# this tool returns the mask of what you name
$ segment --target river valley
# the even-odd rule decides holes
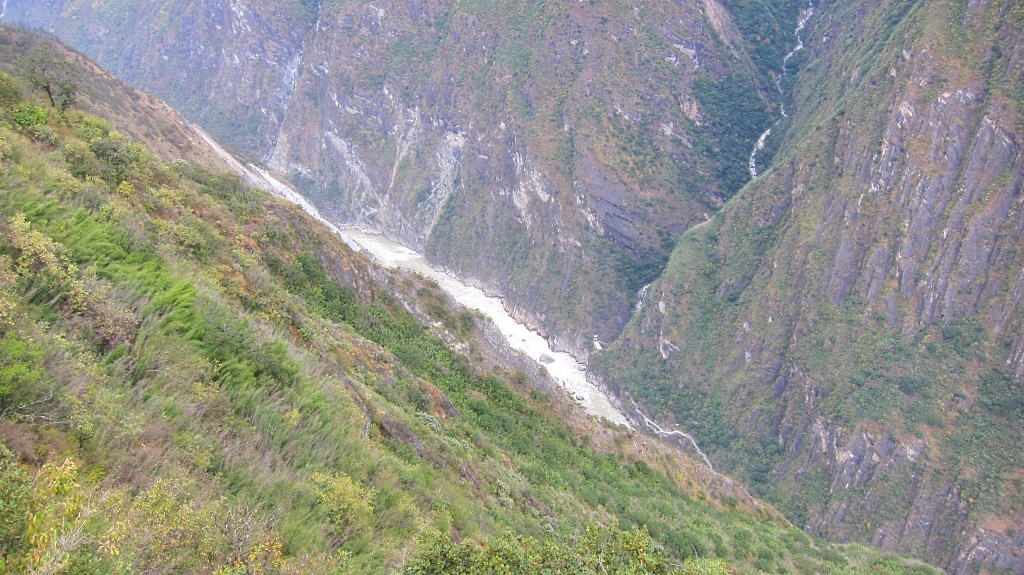
[[[452,298],[467,309],[479,311],[495,325],[511,347],[541,365],[550,375],[588,414],[603,418],[615,424],[631,427],[625,415],[613,405],[607,394],[586,378],[586,366],[567,352],[553,350],[543,337],[517,321],[506,311],[501,298],[488,295],[481,289],[467,284],[458,278],[432,267],[421,254],[393,241],[382,235],[351,227],[338,227],[328,222],[310,202],[265,170],[252,165],[243,166],[200,130],[200,135],[248,182],[295,204],[336,233],[351,247],[366,254],[383,266],[411,271],[433,280]]]

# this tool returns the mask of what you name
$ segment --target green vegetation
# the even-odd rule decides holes
[[[751,56],[758,67],[766,75],[780,75],[783,58],[796,44],[795,28],[799,19],[799,11],[807,6],[807,1],[795,0],[774,1],[770,0],[724,0],[723,4],[728,8],[733,19],[750,48]]]
[[[799,335],[804,344],[790,350],[788,358],[806,374],[817,374],[829,383],[816,392],[815,408],[833,425],[853,429],[865,424],[871,430],[886,429],[890,437],[931,438],[965,491],[976,494],[981,513],[1002,498],[1006,477],[1024,457],[1017,438],[1023,432],[1021,386],[996,360],[1004,343],[991,341],[977,322],[965,319],[923,328],[909,340],[886,326],[884,315],[864,322],[864,303],[850,297],[837,308],[825,302],[815,309],[816,324]],[[753,371],[725,372],[719,363],[723,348],[736,355],[734,326],[767,293],[786,293],[785,286],[761,286],[746,277],[772,249],[769,228],[732,227],[728,234],[730,258],[721,260],[724,218],[717,218],[710,226],[683,237],[661,282],[688,286],[686,297],[688,319],[678,335],[665,332],[680,348],[673,354],[687,361],[665,360],[658,348],[644,350],[615,346],[596,359],[596,369],[633,394],[661,421],[690,421],[686,428],[711,455],[735,474],[748,480],[754,492],[777,505],[798,525],[850,494],[831,491],[824,470],[813,469],[797,478],[776,474],[788,455],[770,430],[768,417],[759,421],[753,437],[737,430],[736,415],[750,409],[777,411],[787,385],[785,372],[768,381],[769,387],[763,393],[743,388],[738,382],[765,376]],[[906,488],[892,484],[894,492],[884,497],[890,504],[865,519],[875,525],[888,520],[899,522],[907,510]],[[988,370],[977,375],[971,365],[983,361]],[[978,396],[977,404],[965,405],[967,394]],[[765,316],[759,329],[772,333]],[[744,216],[733,214],[734,222],[746,221]],[[750,207],[735,206],[738,213]]]
[[[718,159],[717,181],[721,183],[725,192],[731,196],[751,179],[747,165],[748,157],[758,138],[772,124],[772,117],[768,110],[768,105],[752,82],[743,76],[735,75],[727,78],[716,78],[708,76],[700,76],[693,83],[693,93],[710,118],[714,118],[712,125],[705,129],[704,152],[707,156]]]
[[[1017,213],[1001,206],[1018,192],[1012,183],[1020,171],[1009,162],[978,171],[972,151],[953,165],[928,155],[932,146],[957,145],[985,132],[983,109],[1008,105],[1001,128],[1009,133],[1021,125],[1012,90],[1021,72],[1000,55],[1016,46],[1019,31],[992,7],[972,12],[963,2],[907,2],[822,4],[816,46],[800,75],[775,168],[743,189],[710,223],[684,235],[651,293],[657,293],[614,344],[590,363],[605,383],[627,391],[663,425],[676,424],[694,435],[717,468],[747,481],[753,492],[775,504],[794,523],[847,540],[885,541],[951,566],[964,543],[962,525],[983,526],[1012,547],[1017,532],[1009,526],[1024,510],[1020,477],[1024,448],[1017,440],[1024,431],[1018,352],[1022,326],[1018,307],[1001,304],[1014,288],[985,279],[1016,275],[1022,265]],[[934,125],[968,126],[963,134],[945,135],[891,120],[894,101],[919,114],[948,93],[985,83],[994,91],[970,103],[972,113],[949,110],[933,116]],[[917,512],[945,498],[944,485],[957,486],[952,505],[934,514],[932,531],[922,537],[897,535]],[[972,188],[933,186],[937,193],[924,199],[903,176],[919,169],[925,186],[973,175],[982,180]],[[950,253],[967,253],[982,247],[1002,259],[978,261],[957,271],[943,267]],[[909,205],[916,201],[941,206],[924,218]],[[935,52],[934,68],[916,69],[918,55]],[[946,225],[962,221],[968,233],[947,237]],[[885,184],[870,182],[867,174],[887,173]],[[890,148],[884,160],[874,152],[880,141]],[[907,253],[913,237],[921,241],[914,256]]]
[[[161,161],[101,119],[70,109],[22,124],[15,112],[41,106],[16,77],[2,77],[19,95],[0,110],[0,507],[0,570],[16,572],[115,573],[146,571],[231,573],[442,572],[456,564],[468,572],[564,565],[563,572],[678,573],[854,573],[880,566],[892,573],[918,572],[916,565],[859,547],[830,548],[777,521],[772,511],[714,497],[714,487],[671,460],[629,448],[644,438],[587,421],[566,425],[556,403],[541,393],[521,393],[525,377],[497,366],[474,367],[406,310],[408,303],[470,342],[477,332],[473,316],[447,309],[430,285],[415,278],[392,278],[390,284],[409,288],[389,296],[371,280],[366,264],[297,210],[240,185],[235,177],[208,173],[183,161]],[[613,438],[604,449],[589,446],[580,429]]]
[[[38,44],[25,55],[21,66],[24,70],[25,79],[33,87],[43,91],[53,107],[65,111],[75,104],[80,88],[80,83],[77,70],[72,63],[64,59],[57,49],[47,44]]]
[[[687,559],[681,567],[671,567],[669,559],[644,530],[637,529],[627,532],[594,524],[587,527],[585,535],[579,540],[567,543],[549,538],[542,543],[530,537],[520,537],[510,534],[489,541],[482,545],[471,542],[455,543],[444,537],[437,537],[424,543],[421,553],[404,571],[409,575],[423,575],[441,573],[483,574],[500,572],[515,575],[595,574],[600,573],[627,575],[727,575],[731,572],[725,562],[717,559]]]

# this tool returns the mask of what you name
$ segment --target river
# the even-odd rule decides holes
[[[615,423],[629,427],[629,423],[623,414],[614,407],[606,394],[586,379],[585,366],[570,354],[553,350],[542,336],[515,320],[506,310],[500,298],[486,295],[481,289],[468,285],[456,277],[433,268],[421,254],[389,239],[384,236],[349,227],[343,227],[339,232],[348,244],[355,245],[385,267],[397,268],[414,272],[436,281],[445,292],[466,308],[477,310],[492,321],[511,346],[544,367],[553,378],[576,399],[578,404],[589,414],[601,417]]]
[[[612,403],[606,393],[586,379],[586,366],[568,353],[553,350],[544,338],[517,321],[505,310],[501,298],[491,296],[451,275],[433,268],[421,254],[381,235],[350,227],[338,227],[327,221],[309,201],[265,170],[252,164],[243,166],[201,130],[193,127],[230,166],[249,183],[295,204],[336,234],[351,247],[370,256],[382,266],[412,271],[436,281],[445,292],[465,308],[477,310],[493,322],[510,346],[538,363],[565,389],[588,414],[631,428],[626,417]]]

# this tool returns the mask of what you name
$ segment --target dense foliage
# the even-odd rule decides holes
[[[784,56],[796,45],[796,37],[794,33],[799,17],[799,11],[808,7],[809,3],[801,0],[726,0],[722,3],[728,8],[733,19],[750,48],[751,55],[756,65],[767,75],[781,75]]]

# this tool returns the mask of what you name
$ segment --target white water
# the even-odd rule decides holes
[[[752,178],[756,179],[758,174],[757,175],[756,159],[757,153],[761,151],[764,147],[767,139],[771,134],[772,128],[769,128],[760,135],[750,155],[748,163],[748,168]]]
[[[350,227],[339,228],[327,221],[309,201],[265,170],[251,164],[243,166],[209,139],[212,146],[251,184],[295,204],[335,233],[353,249],[367,254],[384,266],[412,271],[436,281],[444,291],[466,308],[478,310],[492,321],[511,346],[536,361],[591,415],[598,416],[620,425],[631,427],[623,414],[614,407],[606,394],[586,379],[585,366],[569,354],[552,350],[545,339],[518,322],[506,311],[500,298],[488,296],[481,289],[467,285],[456,277],[434,269],[422,255],[381,235]]]
[[[639,313],[641,310],[650,288],[651,284],[647,284],[642,287],[639,291],[637,297],[637,301],[635,305],[635,312]]]
[[[814,13],[815,9],[813,0],[809,0],[807,9],[802,10],[795,32],[797,42],[794,48],[784,56],[781,73],[775,79],[775,83],[780,96],[784,96],[783,81],[786,74],[786,67],[788,62],[796,53],[804,48],[804,44],[801,35],[807,23]],[[764,148],[766,140],[770,136],[772,128],[788,116],[784,102],[780,104],[781,117],[760,136],[749,157],[748,168],[752,178],[756,180],[758,176],[756,160],[757,154]]]
[[[510,346],[536,361],[545,368],[552,377],[574,397],[589,414],[602,417],[614,423],[630,427],[625,416],[612,405],[607,395],[587,380],[585,376],[585,366],[569,354],[552,350],[545,339],[518,322],[506,311],[500,298],[486,295],[481,289],[467,285],[457,278],[432,268],[422,255],[383,236],[345,226],[339,233],[350,243],[354,243],[384,266],[416,272],[437,282],[443,290],[468,309],[477,309],[491,320],[506,339]]]
[[[687,433],[678,430],[666,431],[658,424],[654,421],[648,418],[640,409],[636,402],[631,399],[636,412],[644,421],[645,425],[658,435],[669,436],[675,435],[683,437],[688,440],[712,473],[717,476],[718,474],[714,469],[712,464],[706,454],[701,450],[694,437]]]

